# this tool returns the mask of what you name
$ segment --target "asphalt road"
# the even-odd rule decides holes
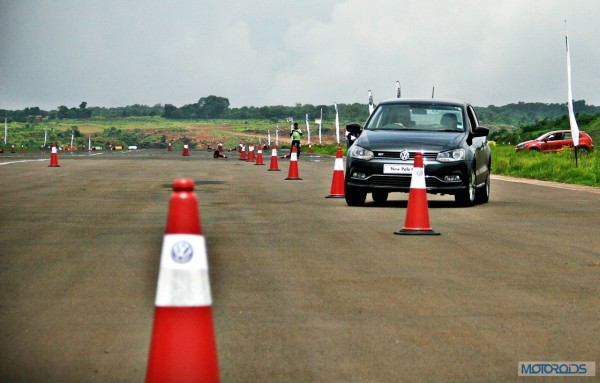
[[[4,382],[139,382],[144,380],[153,318],[157,276],[172,181],[184,176],[195,180],[208,255],[221,380],[225,382],[317,382],[516,381],[518,361],[600,361],[600,194],[598,189],[570,188],[542,183],[530,184],[495,176],[489,204],[468,208],[455,208],[452,197],[428,196],[431,226],[440,236],[399,236],[393,234],[404,226],[407,194],[392,195],[387,207],[375,207],[368,196],[366,207],[347,207],[343,199],[328,199],[335,159],[303,156],[298,163],[301,180],[286,180],[290,161],[278,159],[280,172],[268,172],[270,153],[265,153],[265,167],[239,160],[235,152],[230,159],[212,159],[212,153],[193,151],[189,158],[178,152],[141,150],[87,154],[59,153],[60,168],[49,168],[49,153],[0,154],[0,380]]]

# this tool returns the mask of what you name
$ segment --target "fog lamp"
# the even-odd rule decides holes
[[[444,177],[444,181],[447,182],[458,182],[462,179],[460,179],[460,175],[448,175]]]

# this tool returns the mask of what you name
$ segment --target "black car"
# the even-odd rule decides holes
[[[454,195],[456,202],[463,206],[471,206],[475,204],[488,202],[490,189],[491,153],[487,140],[489,129],[479,126],[474,108],[466,102],[429,99],[394,99],[380,103],[368,119],[363,130],[358,124],[348,124],[347,129],[361,132],[359,137],[348,150],[345,177],[345,199],[349,206],[362,206],[365,202],[367,193],[372,193],[373,201],[377,204],[386,203],[389,192],[409,192],[415,153],[422,152],[424,163],[426,187],[427,193]]]

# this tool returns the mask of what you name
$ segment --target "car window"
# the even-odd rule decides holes
[[[473,129],[479,126],[479,122],[478,121],[475,113],[472,107],[469,105],[467,109],[468,117],[471,127],[471,129]]]
[[[464,124],[462,110],[460,106],[418,104],[381,104],[376,110],[365,128],[368,130],[407,130],[430,131],[459,132],[464,131]]]

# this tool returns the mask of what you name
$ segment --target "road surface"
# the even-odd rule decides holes
[[[407,194],[392,195],[386,207],[376,207],[369,196],[365,207],[347,207],[343,199],[328,199],[335,159],[303,155],[298,163],[300,180],[286,180],[290,160],[278,159],[280,172],[268,172],[270,156],[265,154],[264,167],[240,160],[234,152],[229,159],[213,159],[211,152],[193,151],[189,158],[176,151],[141,150],[117,152],[59,153],[59,168],[49,168],[49,153],[2,154],[0,164],[0,378],[8,382],[143,382],[152,326],[158,269],[172,181],[184,176],[195,180],[209,263],[220,373],[222,382],[317,382],[516,381],[518,361],[600,361],[600,233],[598,223],[600,208],[598,189],[573,190],[554,185],[522,183],[503,177],[493,178],[490,203],[472,208],[455,208],[452,196],[428,196],[431,227],[442,235],[430,237],[393,235],[404,225]]]

